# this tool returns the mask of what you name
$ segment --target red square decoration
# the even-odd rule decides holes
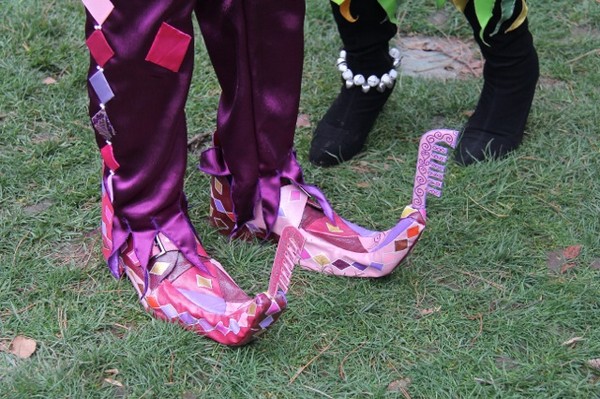
[[[191,36],[175,28],[168,24],[163,22],[158,32],[146,57],[146,61],[152,62],[174,72],[178,72],[184,57],[191,41]]]
[[[114,56],[114,52],[108,43],[104,35],[100,30],[95,30],[89,37],[86,41],[86,43],[94,60],[103,68],[104,64]]]

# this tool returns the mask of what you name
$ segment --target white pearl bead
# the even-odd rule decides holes
[[[399,50],[396,48],[390,48],[389,50],[389,54],[392,58],[397,59],[399,59],[401,54]]]
[[[362,86],[364,83],[365,85],[365,79],[363,75],[359,74],[358,74],[356,75],[355,75],[353,80],[355,85],[360,86]]]
[[[381,82],[387,85],[388,84],[392,82],[391,76],[386,73],[384,74],[383,74],[381,78]]]
[[[342,76],[344,80],[352,80],[354,76],[350,68],[345,71],[343,71]]]
[[[342,58],[346,59],[347,55],[347,52],[345,50],[341,50],[339,54],[339,57]]]
[[[345,72],[348,68],[346,63],[341,63],[343,64],[338,64],[338,70],[341,72]]]
[[[345,84],[347,89],[353,88],[354,84],[353,80],[346,80]]]
[[[380,82],[377,87],[377,90],[382,93],[385,91],[386,87],[386,85],[382,82]]]
[[[396,70],[395,69],[391,69],[389,72],[389,75],[392,79],[393,80],[397,78],[398,74]]]
[[[371,88],[368,84],[364,84],[363,83],[362,88],[363,93],[367,93],[370,89]]]
[[[336,61],[336,65],[344,64],[346,63],[346,59],[344,58],[338,58]]]
[[[367,81],[367,82],[370,87],[374,87],[378,85],[380,81],[379,78],[374,75],[370,75]]]

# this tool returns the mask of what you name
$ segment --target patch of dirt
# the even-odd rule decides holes
[[[54,203],[50,200],[45,199],[40,202],[39,203],[30,205],[23,208],[24,213],[31,216],[39,214],[50,208],[53,204]]]
[[[483,60],[475,41],[464,41],[457,38],[447,38],[423,36],[404,36],[397,39],[396,46],[401,50],[402,56],[400,71],[406,76],[420,77],[445,80],[450,79],[464,79],[482,76]]]
[[[545,77],[541,76],[538,82],[538,86],[542,89],[552,89],[557,88],[564,89],[568,89],[569,84],[568,86],[567,82],[556,79],[549,77]]]
[[[579,37],[589,37],[593,39],[597,39],[600,38],[600,29],[593,26],[587,25],[576,25],[571,28],[571,32],[572,36]]]
[[[99,228],[97,228],[82,235],[81,240],[72,240],[61,243],[50,256],[56,261],[56,267],[69,267],[84,268],[88,266],[92,260],[97,262],[99,254],[99,246],[101,246],[101,232]]]

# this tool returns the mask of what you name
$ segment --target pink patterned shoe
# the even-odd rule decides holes
[[[440,197],[448,149],[439,144],[445,144],[454,148],[457,140],[458,132],[449,130],[434,130],[426,133],[421,137],[413,194],[412,203],[405,208],[396,226],[384,232],[370,231],[354,224],[338,216],[331,208],[322,193],[312,186],[290,184],[282,187],[279,212],[279,216],[273,228],[273,233],[277,236],[286,226],[296,227],[306,240],[299,264],[306,269],[333,275],[360,277],[380,277],[390,274],[410,252],[423,232],[426,224],[426,194],[431,194]],[[230,196],[228,178],[213,176],[211,182],[211,199],[210,222],[224,234],[230,234],[235,225],[235,217]],[[243,239],[253,235],[261,237],[265,235],[265,226],[262,220],[261,208],[257,206],[255,212],[255,219],[245,225],[240,232]]]
[[[120,167],[114,158],[110,142],[101,149],[103,161],[102,208],[102,252],[114,277],[121,278],[125,272],[137,290],[143,307],[156,318],[180,324],[188,329],[226,345],[237,346],[247,343],[277,320],[288,304],[285,296],[293,269],[302,250],[305,239],[294,227],[283,229],[277,249],[268,290],[251,298],[239,287],[218,262],[208,256],[190,225],[186,215],[182,213],[168,223],[159,224],[155,218],[155,231],[132,231],[127,224],[116,218],[112,202],[114,173]]]
[[[137,290],[143,307],[156,318],[181,324],[185,328],[225,345],[238,346],[246,344],[271,325],[277,320],[286,307],[287,303],[285,294],[287,290],[292,271],[303,245],[304,239],[294,228],[284,229],[280,240],[268,290],[251,298],[238,286],[217,261],[208,257],[200,243],[196,246],[207,272],[193,266],[167,237],[160,233],[156,236],[151,259],[146,273],[141,265],[129,240],[119,259],[120,270],[125,272]]]

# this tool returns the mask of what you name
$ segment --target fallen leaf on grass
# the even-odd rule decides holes
[[[565,248],[561,250],[552,251],[548,252],[547,267],[552,271],[558,273],[563,274],[569,270],[577,266],[577,265],[573,260],[577,258],[581,251],[582,245],[574,245]]]
[[[598,359],[592,359],[587,362],[588,366],[596,370],[600,371],[600,358],[596,358]]]
[[[11,343],[8,349],[8,353],[11,353],[18,357],[22,359],[26,359],[30,357],[35,351],[37,347],[37,344],[35,340],[22,336],[17,336]]]
[[[306,114],[299,114],[297,118],[296,125],[296,127],[311,127],[310,116]]]
[[[368,188],[372,185],[368,182],[360,182],[356,183],[356,185],[358,188]]]
[[[108,369],[103,372],[106,374],[115,375],[119,374],[119,370],[117,369]]]
[[[119,387],[123,387],[123,384],[120,382],[116,380],[109,378],[104,378],[104,382],[105,382],[111,385]]]
[[[578,257],[581,251],[582,246],[580,245],[575,245],[567,247],[563,251],[564,256],[567,260],[571,260],[574,259]]]
[[[576,267],[576,263],[572,262],[570,262],[562,265],[560,269],[560,273],[563,274],[567,271],[575,267]]]
[[[45,77],[47,78],[43,79],[42,83],[48,85],[56,84],[57,83],[56,79],[55,79],[51,77]]]
[[[423,309],[419,309],[420,315],[423,316],[429,315],[440,311],[441,310],[441,306],[436,306],[438,307]]]
[[[579,342],[586,340],[582,337],[574,337],[566,341],[561,344],[563,346],[573,346]]]

